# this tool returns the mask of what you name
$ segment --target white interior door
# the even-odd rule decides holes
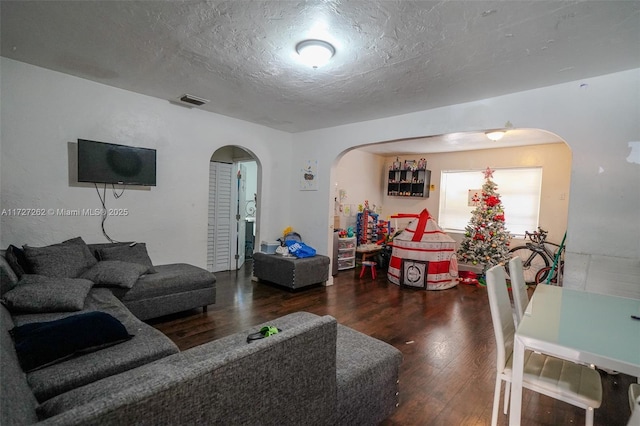
[[[210,162],[210,183],[209,206],[208,235],[208,269],[212,272],[224,271],[231,269],[231,261],[235,262],[231,252],[236,249],[236,245],[232,243],[232,237],[235,233],[231,226],[236,224],[232,220],[236,213],[232,207],[233,181],[234,173],[232,164],[217,162]]]
[[[246,177],[247,173],[246,168],[242,163],[238,163],[237,182],[236,215],[236,251],[235,255],[236,263],[235,269],[239,269],[244,264],[245,260],[246,218],[245,204],[246,202]]]

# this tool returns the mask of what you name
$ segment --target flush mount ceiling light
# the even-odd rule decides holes
[[[330,43],[320,40],[310,40],[312,39],[302,41],[296,45],[296,50],[303,62],[311,67],[316,68],[323,66],[328,62],[335,53],[335,48]]]
[[[493,141],[497,141],[501,139],[505,135],[506,131],[502,130],[495,130],[493,131],[489,131],[485,132],[485,134],[489,139]]]

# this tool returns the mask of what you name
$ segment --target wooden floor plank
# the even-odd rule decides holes
[[[403,353],[404,358],[400,374],[400,407],[382,424],[386,426],[409,425],[490,425],[495,377],[495,342],[486,292],[484,288],[465,285],[442,291],[429,291],[401,288],[388,282],[384,274],[379,273],[377,279],[359,279],[354,270],[341,271],[335,278],[333,287],[320,286],[293,292],[268,284],[251,281],[251,262],[238,271],[217,273],[217,302],[204,313],[196,309],[149,322],[168,336],[183,350],[229,335],[295,311],[306,311],[321,315],[332,315],[341,323],[393,345]],[[523,426],[584,424],[584,410],[526,390],[523,394]],[[595,412],[595,426],[625,426],[630,414],[627,399],[627,386],[635,380],[628,376],[602,374],[604,399],[602,407]],[[501,404],[498,425],[507,425],[509,419],[502,414]]]

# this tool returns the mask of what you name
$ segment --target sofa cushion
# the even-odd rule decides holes
[[[337,397],[337,406],[338,418],[336,424],[350,425],[355,424],[378,424],[392,414],[398,403],[398,383],[399,371],[402,360],[402,354],[398,349],[383,341],[371,337],[351,328],[338,323],[337,334],[336,371],[338,388]]]
[[[9,246],[6,250],[5,255],[6,259],[14,272],[19,279],[23,274],[30,272],[29,265],[23,250],[13,245],[9,245]]]
[[[147,266],[136,263],[127,262],[116,260],[107,260],[99,262],[81,275],[81,278],[87,279],[93,282],[97,286],[116,287],[120,287],[128,289],[132,288],[140,276],[148,270]]]
[[[0,424],[5,425],[9,425],[32,424],[37,422],[36,410],[37,402],[28,384],[25,373],[20,366],[13,342],[8,332],[14,325],[10,313],[5,307],[0,305],[1,316],[0,339],[0,387]]]
[[[19,360],[23,370],[27,372],[59,362],[76,355],[87,353],[126,341],[133,337],[122,324],[122,323],[112,316],[103,312],[87,312],[52,321],[25,324],[14,328],[9,332],[13,338]]]
[[[4,294],[1,301],[12,313],[23,312],[60,312],[79,311],[83,309],[86,297],[93,285],[91,281],[83,279],[63,278],[54,278],[38,275],[25,274],[13,289]]]
[[[5,257],[0,256],[0,297],[5,293],[15,287],[18,281],[18,277],[15,273]]]
[[[89,243],[87,244],[90,250],[96,259],[100,260],[99,252],[101,249],[114,247],[121,246],[127,246],[135,243],[133,240],[128,242],[120,242],[98,243]]]
[[[155,273],[156,271],[148,255],[145,243],[135,243],[133,246],[129,245],[116,245],[111,247],[107,247],[96,249],[101,261],[109,260],[115,260],[127,262],[136,263],[147,266],[147,274]]]
[[[178,352],[177,346],[166,336],[151,326],[135,318],[130,312],[113,294],[109,288],[92,288],[85,302],[85,311],[98,311],[107,312],[119,320],[134,337],[120,344],[81,356],[71,358],[59,363],[27,373],[27,379],[36,398],[41,402],[54,396],[95,381],[139,366]],[[33,322],[49,321],[73,315],[75,313],[41,313],[39,314],[29,314],[13,315],[13,321],[17,326]]]
[[[134,287],[125,293],[119,289],[114,289],[114,293],[125,302],[146,299],[207,288],[211,288],[216,279],[213,274],[201,268],[188,264],[171,264],[167,265],[159,265],[155,267],[156,273],[141,276]]]
[[[90,251],[88,247],[80,237],[78,237],[58,244],[42,247],[32,247],[27,245],[23,246],[24,252],[30,267],[31,273],[53,277],[74,278],[79,276],[87,269],[94,265],[97,261]]]
[[[74,244],[82,247],[83,253],[84,258],[86,263],[86,267],[89,268],[97,263],[97,259],[88,245],[81,237],[76,237],[65,241],[61,244]]]

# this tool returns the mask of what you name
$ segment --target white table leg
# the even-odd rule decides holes
[[[516,426],[520,425],[521,419],[522,390],[524,363],[524,355],[525,347],[516,334],[514,341],[513,367],[512,376],[509,424],[509,426]]]

